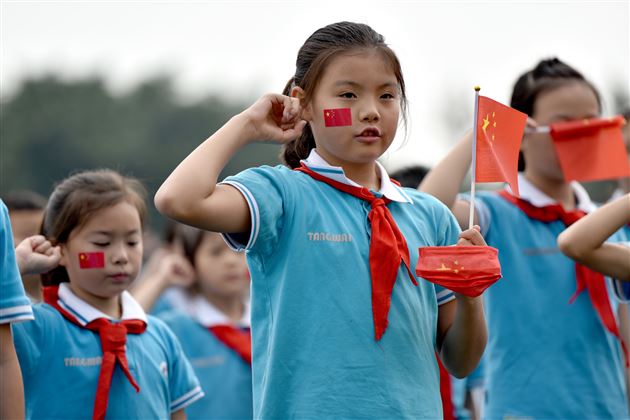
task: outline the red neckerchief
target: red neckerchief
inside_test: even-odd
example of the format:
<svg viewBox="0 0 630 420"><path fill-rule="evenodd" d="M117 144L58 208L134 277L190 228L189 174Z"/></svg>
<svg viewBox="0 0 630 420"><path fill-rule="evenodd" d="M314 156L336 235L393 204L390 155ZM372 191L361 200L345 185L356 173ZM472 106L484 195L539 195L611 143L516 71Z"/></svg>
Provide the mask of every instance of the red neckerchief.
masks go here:
<svg viewBox="0 0 630 420"><path fill-rule="evenodd" d="M208 330L220 341L229 348L236 352L244 361L251 365L252 361L251 338L251 334L249 330L243 330L230 325L216 325L208 328Z"/></svg>
<svg viewBox="0 0 630 420"><path fill-rule="evenodd" d="M56 309L70 322L81 327L99 333L103 353L102 362L99 375L95 402L93 412L93 419L105 419L108 402L109 391L115 366L117 362L136 392L141 390L129 371L125 348L127 333L140 334L146 330L146 322L139 320L125 320L115 323L106 318L98 318L85 325L81 325L74 315L73 315L58 304L58 286L43 287L43 301Z"/></svg>
<svg viewBox="0 0 630 420"><path fill-rule="evenodd" d="M302 167L294 169L304 173L319 181L327 184L334 188L370 203L371 209L368 215L372 231L370 243L369 261L372 284L372 307L376 341L380 340L388 325L388 314L391 303L391 295L397 277L397 273L401 263L403 263L413 284L417 286L418 284L410 269L410 263L409 252L406 241L386 205L390 200L384 197L379 199L366 188L356 187L332 180L313 171L302 163Z"/></svg>
<svg viewBox="0 0 630 420"><path fill-rule="evenodd" d="M587 289L592 304L605 328L619 340L625 356L626 363L626 367L630 367L630 361L627 347L620 334L610 303L606 286L605 279L603 275L581 264L577 263L575 265L577 287L574 294L568 302L572 304L579 294L585 289ZM578 220L586 214L583 210L567 211L559 204L550 205L542 207L537 207L526 201L509 194L507 191L503 190L499 194L510 203L515 205L525 213L530 218L548 223L554 221L561 220L567 227Z"/></svg>

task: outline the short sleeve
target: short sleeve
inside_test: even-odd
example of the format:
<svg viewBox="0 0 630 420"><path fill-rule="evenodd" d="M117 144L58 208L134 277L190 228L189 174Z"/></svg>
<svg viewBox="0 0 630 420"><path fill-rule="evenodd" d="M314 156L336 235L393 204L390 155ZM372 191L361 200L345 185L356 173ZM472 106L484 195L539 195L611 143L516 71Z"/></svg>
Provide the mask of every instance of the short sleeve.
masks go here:
<svg viewBox="0 0 630 420"><path fill-rule="evenodd" d="M250 232L243 234L223 234L224 238L231 248L238 251L246 250L253 251L262 255L268 255L275 249L284 222L284 203L287 198L286 188L287 168L263 166L262 167L249 169L231 177L226 178L222 183L236 188L246 200L250 211L251 221L251 227Z"/></svg>
<svg viewBox="0 0 630 420"><path fill-rule="evenodd" d="M189 361L185 355L181 346L174 334L164 322L151 316L150 322L158 323L162 334L167 342L167 347L170 351L169 358L169 389L171 397L170 408L171 413L178 411L190 405L196 401L204 397L204 393Z"/></svg>
<svg viewBox="0 0 630 420"><path fill-rule="evenodd" d="M12 234L8 212L5 204L0 199L0 324L29 320L33 320L33 314L29 299L26 296L17 264L15 254Z"/></svg>

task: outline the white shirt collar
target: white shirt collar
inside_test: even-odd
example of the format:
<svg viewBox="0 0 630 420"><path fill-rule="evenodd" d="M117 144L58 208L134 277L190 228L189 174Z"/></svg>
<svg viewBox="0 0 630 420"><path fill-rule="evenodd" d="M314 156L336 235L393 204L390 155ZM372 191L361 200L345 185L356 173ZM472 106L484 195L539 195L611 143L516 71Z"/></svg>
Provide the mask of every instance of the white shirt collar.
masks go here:
<svg viewBox="0 0 630 420"><path fill-rule="evenodd" d="M558 204L555 200L548 196L528 180L526 178L523 173L518 173L518 181L520 198L525 200L537 207L541 207L549 205ZM597 207L592 201L584 187L574 180L570 184L577 201L577 208L587 213L594 211Z"/></svg>
<svg viewBox="0 0 630 420"><path fill-rule="evenodd" d="M77 296L70 288L67 283L61 283L58 290L59 304L65 309L75 316L81 325L85 325L94 320L100 318L106 318L112 320L116 320L92 306ZM147 317L145 312L140 305L132 296L129 292L124 291L121 295L122 315L121 320L129 320L133 319L147 322Z"/></svg>
<svg viewBox="0 0 630 420"><path fill-rule="evenodd" d="M307 159L302 161L305 165L318 174L339 182L356 187L362 186L346 177L342 167L332 166L317 153L316 149L312 149ZM413 200L405 193L403 189L392 182L384 167L377 161L375 162L380 173L381 183L381 187L378 192L387 198L392 201L409 203L413 205Z"/></svg>
<svg viewBox="0 0 630 420"><path fill-rule="evenodd" d="M191 317L203 326L207 328L219 325L234 325L234 322L229 319L226 315L201 296L197 296L191 301L190 313ZM248 303L245 303L244 313L242 317L235 326L243 328L249 328L251 324L250 317L250 308Z"/></svg>

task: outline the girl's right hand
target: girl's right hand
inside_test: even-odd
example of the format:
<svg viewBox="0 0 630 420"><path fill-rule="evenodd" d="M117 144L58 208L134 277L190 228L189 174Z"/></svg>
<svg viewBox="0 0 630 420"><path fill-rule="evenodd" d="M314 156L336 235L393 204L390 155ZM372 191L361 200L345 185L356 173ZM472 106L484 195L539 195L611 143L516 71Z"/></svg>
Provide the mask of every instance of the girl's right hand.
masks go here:
<svg viewBox="0 0 630 420"><path fill-rule="evenodd" d="M250 129L249 138L263 140L272 140L281 143L286 143L300 136L307 122L301 118L302 109L298 98L294 98L278 94L266 94L241 114L246 119L248 128Z"/></svg>

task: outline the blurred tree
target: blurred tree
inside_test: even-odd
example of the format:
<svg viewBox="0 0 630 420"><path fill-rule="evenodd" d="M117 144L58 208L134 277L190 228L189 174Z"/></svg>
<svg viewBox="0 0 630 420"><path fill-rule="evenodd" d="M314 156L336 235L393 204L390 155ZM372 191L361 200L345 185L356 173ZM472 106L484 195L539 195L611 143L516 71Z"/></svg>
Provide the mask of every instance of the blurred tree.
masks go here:
<svg viewBox="0 0 630 420"><path fill-rule="evenodd" d="M217 96L210 96L200 102L190 105L178 104L173 93L170 79L162 77L146 81L131 92L121 96L113 96L105 88L103 81L99 79L65 82L52 77L27 81L16 95L2 103L0 118L0 194L13 189L31 189L45 195L49 194L54 183L79 170L108 167L139 178L145 183L149 194L149 204L156 189L176 165L202 141L224 124L229 118L245 108L248 104L229 104ZM224 177L249 167L264 164L277 164L279 149L277 145L257 144L243 149L223 172Z"/></svg>

